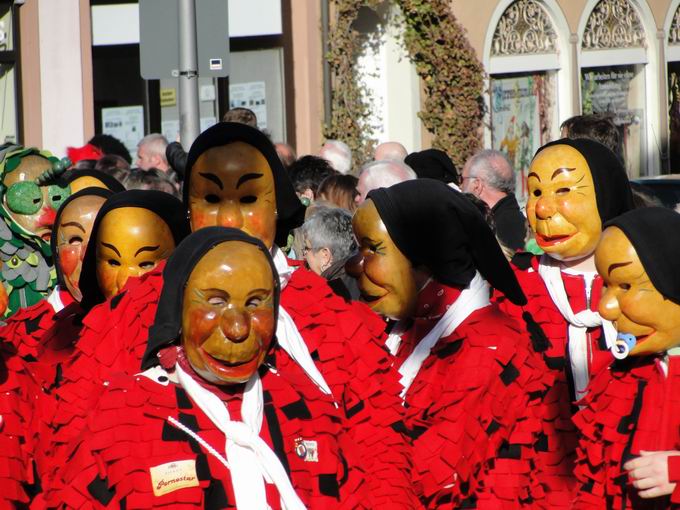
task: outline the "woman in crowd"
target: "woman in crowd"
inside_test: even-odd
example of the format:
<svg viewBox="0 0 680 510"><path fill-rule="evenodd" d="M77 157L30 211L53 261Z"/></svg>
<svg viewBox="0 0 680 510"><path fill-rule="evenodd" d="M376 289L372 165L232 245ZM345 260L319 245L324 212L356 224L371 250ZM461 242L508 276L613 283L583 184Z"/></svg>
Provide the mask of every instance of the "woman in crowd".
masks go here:
<svg viewBox="0 0 680 510"><path fill-rule="evenodd" d="M360 194L357 190L358 179L352 175L335 174L325 178L321 183L318 188L315 195L317 199L327 201L350 212L354 212L356 208L356 197Z"/></svg>
<svg viewBox="0 0 680 510"><path fill-rule="evenodd" d="M303 238L303 255L309 269L326 279L329 285L335 293L347 300L358 300L359 292L355 279L347 275L345 271L345 263L356 248L352 226L352 216L345 209L324 207L317 210L307 218L301 229L301 234Z"/></svg>

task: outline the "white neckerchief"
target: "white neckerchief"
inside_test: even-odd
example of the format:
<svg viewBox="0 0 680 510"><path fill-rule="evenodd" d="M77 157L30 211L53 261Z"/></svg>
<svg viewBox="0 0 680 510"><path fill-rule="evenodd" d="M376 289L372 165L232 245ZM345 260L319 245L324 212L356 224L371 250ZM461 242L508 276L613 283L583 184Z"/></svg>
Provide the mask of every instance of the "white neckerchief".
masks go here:
<svg viewBox="0 0 680 510"><path fill-rule="evenodd" d="M608 350L615 344L617 333L612 323L603 319L597 312L587 309L574 314L567 295L561 275L562 269L561 263L544 254L541 256L538 271L545 284L549 294L553 302L568 323L568 348L577 401L584 397L589 381L589 360L587 336L587 329L602 326ZM587 277L592 273L580 273Z"/></svg>
<svg viewBox="0 0 680 510"><path fill-rule="evenodd" d="M333 396L331 390L313 360L310 354L306 344L292 318L283 306L279 305L276 334L279 345L303 370L312 381L324 394ZM278 247L274 246L273 251L273 259L278 272L281 285L281 290L283 290L289 281L295 269L288 265L286 257Z"/></svg>
<svg viewBox="0 0 680 510"><path fill-rule="evenodd" d="M47 298L47 302L51 305L55 313L59 312L65 308L65 306L60 297L60 286L57 284Z"/></svg>
<svg viewBox="0 0 680 510"><path fill-rule="evenodd" d="M230 466L230 471L237 508L243 510L266 510L270 508L266 501L265 479L270 483L274 483L280 495L282 507L287 510L304 510L305 506L296 493L285 470L277 456L259 435L263 418L263 394L261 379L256 371L246 384L243 396L241 415L244 421L232 421L226 406L219 397L201 386L177 364L175 368L180 385L185 389L193 401L226 436L225 453Z"/></svg>
<svg viewBox="0 0 680 510"><path fill-rule="evenodd" d="M467 288L463 290L458 298L439 320L433 328L418 344L399 369L401 376L400 383L404 386L400 396L404 398L424 362L440 338L448 336L466 319L475 311L490 304L490 292L488 283L483 279L481 275L477 272Z"/></svg>

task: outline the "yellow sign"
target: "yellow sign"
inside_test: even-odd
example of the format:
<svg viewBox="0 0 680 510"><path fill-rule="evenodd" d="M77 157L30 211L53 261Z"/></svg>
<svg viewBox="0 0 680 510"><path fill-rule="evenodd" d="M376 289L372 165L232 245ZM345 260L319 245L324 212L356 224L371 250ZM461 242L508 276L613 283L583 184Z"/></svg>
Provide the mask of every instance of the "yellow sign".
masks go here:
<svg viewBox="0 0 680 510"><path fill-rule="evenodd" d="M151 480L153 487L154 496L160 496L182 488L199 486L199 482L197 478L195 460L185 460L181 461L176 461L156 466L150 468Z"/></svg>
<svg viewBox="0 0 680 510"><path fill-rule="evenodd" d="M171 106L176 106L176 89L172 88L160 88L160 104L162 107Z"/></svg>

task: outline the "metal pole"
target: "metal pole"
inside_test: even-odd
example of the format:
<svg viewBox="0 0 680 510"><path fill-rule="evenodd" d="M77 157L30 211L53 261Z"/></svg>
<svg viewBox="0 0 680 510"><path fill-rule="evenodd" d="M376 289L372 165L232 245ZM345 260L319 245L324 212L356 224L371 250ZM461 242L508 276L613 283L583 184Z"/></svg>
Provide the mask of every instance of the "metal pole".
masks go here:
<svg viewBox="0 0 680 510"><path fill-rule="evenodd" d="M188 151L191 145L200 132L198 89L198 74L197 51L196 23L195 0L178 0L179 30L179 93L180 127L180 139L184 149Z"/></svg>

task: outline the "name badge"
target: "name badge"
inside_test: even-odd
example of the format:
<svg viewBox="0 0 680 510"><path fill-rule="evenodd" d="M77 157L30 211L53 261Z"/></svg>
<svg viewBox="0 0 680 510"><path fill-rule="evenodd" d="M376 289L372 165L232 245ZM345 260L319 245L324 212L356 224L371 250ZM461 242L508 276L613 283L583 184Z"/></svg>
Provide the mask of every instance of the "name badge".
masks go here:
<svg viewBox="0 0 680 510"><path fill-rule="evenodd" d="M303 461L308 462L318 462L318 446L316 441L306 440L301 439L303 438L298 438L295 442L295 452Z"/></svg>
<svg viewBox="0 0 680 510"><path fill-rule="evenodd" d="M196 460L182 460L159 465L150 468L151 479L153 490L155 496L161 496L182 488L195 487L199 486L196 470Z"/></svg>

